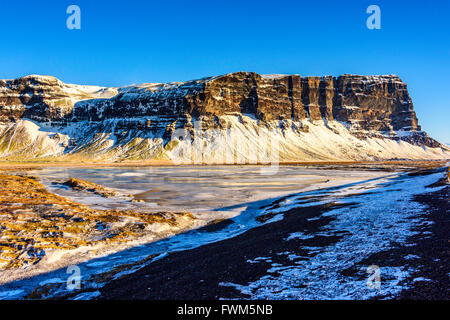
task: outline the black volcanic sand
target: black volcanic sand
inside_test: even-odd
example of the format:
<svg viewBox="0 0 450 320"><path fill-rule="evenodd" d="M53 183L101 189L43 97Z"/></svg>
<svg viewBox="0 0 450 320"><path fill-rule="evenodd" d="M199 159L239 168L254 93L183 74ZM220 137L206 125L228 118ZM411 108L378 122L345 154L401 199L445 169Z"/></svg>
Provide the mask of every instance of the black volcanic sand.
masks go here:
<svg viewBox="0 0 450 320"><path fill-rule="evenodd" d="M268 274L268 270L273 262L286 265L295 264L285 255L278 255L278 253L287 251L306 258L316 255L300 248L304 246L327 246L338 241L342 235L327 236L317 236L311 239L303 240L293 239L289 241L283 240L294 232L316 233L319 228L328 224L333 220L329 217L321 217L317 220L307 221L307 219L317 217L326 211L343 207L343 204L328 204L326 205L292 209L285 213L283 220L259 226L233 238L209 244L190 250L172 253L165 258L157 261L133 273L111 282L101 289L101 299L189 299L250 298L230 287L219 286L219 282L229 282L246 284L250 281L255 281ZM258 263L249 263L248 261L260 257L270 257L270 263L263 260ZM260 217L262 221L269 217Z"/></svg>
<svg viewBox="0 0 450 320"><path fill-rule="evenodd" d="M401 283L409 288L400 293L397 299L420 300L450 300L450 234L449 185L442 180L430 186L431 187L445 186L441 190L415 196L414 200L426 206L426 212L421 216L432 224L418 226L415 230L418 234L409 238L408 242L409 246L399 245L394 246L390 250L378 253L367 258L366 260L379 265L387 264L391 266L405 266L416 269L408 279ZM413 256L413 259L404 259L408 256Z"/></svg>
<svg viewBox="0 0 450 320"><path fill-rule="evenodd" d="M290 233L299 232L307 234L314 233L331 222L334 218L321 216L324 212L345 206L353 206L352 202L348 204L327 203L329 204L294 208L283 214L284 219L251 229L236 237L209 244L190 250L173 253L133 273L111 282L100 289L101 293L100 299L151 299L174 300L191 299L195 300L208 299L244 299L249 297L231 287L219 286L220 282L230 282L244 285L267 275L272 263L287 265L295 264L285 255L278 254L286 251L307 258L314 256L312 252L301 248L306 246L315 247L325 247L338 241L345 233L328 236L316 236L307 240L294 239L285 242ZM437 192L416 196L415 200L429 207L425 215L426 219L435 223L417 228L420 234L409 239L409 246L394 244L391 249L371 256L357 264L373 264L395 266L411 266L418 269L405 284L410 288L400 293L398 299L449 299L450 250L449 235L450 226L448 204L448 193L449 189L448 185L443 189ZM356 265L346 270L341 274L356 277L360 272ZM230 222L224 221L216 225L204 228L203 232L209 232L208 228L216 229ZM262 260L258 263L247 262L258 257L269 257L271 262ZM408 260L403 257L415 254L421 258ZM262 216L257 218L262 223L273 216ZM432 281L411 281L419 276ZM305 201L318 201L317 197L311 200L305 197ZM280 204L281 200L274 203L274 208ZM432 233L423 235L426 230Z"/></svg>

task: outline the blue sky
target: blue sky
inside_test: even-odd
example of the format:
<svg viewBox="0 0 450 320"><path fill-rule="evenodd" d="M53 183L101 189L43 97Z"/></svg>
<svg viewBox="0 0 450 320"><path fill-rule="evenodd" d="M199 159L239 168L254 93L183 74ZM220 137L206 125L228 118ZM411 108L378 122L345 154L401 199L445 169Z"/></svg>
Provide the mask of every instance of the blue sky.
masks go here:
<svg viewBox="0 0 450 320"><path fill-rule="evenodd" d="M343 73L366 74L398 74L408 85L422 127L440 141L450 143L450 29L448 18L450 11L450 1L315 1L285 0L267 1L263 0L191 1L150 1L136 0L120 1L43 0L39 1L0 1L0 25L2 32L0 44L0 78L14 78L29 74L53 75L68 83L119 86L135 83L180 81L238 71L254 71L260 73L297 73L303 75L339 75ZM67 30L66 25L66 7L76 3L81 9L82 30ZM381 7L381 30L366 29L366 9L371 3Z"/></svg>

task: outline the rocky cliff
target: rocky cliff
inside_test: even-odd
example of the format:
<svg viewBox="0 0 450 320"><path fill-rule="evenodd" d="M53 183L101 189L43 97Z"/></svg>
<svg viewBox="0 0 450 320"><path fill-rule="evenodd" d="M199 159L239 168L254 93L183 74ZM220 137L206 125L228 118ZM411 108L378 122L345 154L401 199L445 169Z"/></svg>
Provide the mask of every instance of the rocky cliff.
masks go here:
<svg viewBox="0 0 450 320"><path fill-rule="evenodd" d="M239 141L243 141L246 149L237 151L245 160L251 158L252 151L259 148L264 135L276 139L281 161L390 159L395 158L448 158L448 149L421 131L406 84L395 75L377 76L343 75L339 77L302 77L298 75L263 75L247 72L240 72L180 83L160 84L146 84L117 88L69 85L53 77L30 76L13 80L0 80L0 157L18 159L37 157L79 157L91 159L112 160L166 158L193 159L192 146L201 144L200 157L202 162L217 156L223 148L241 148Z"/></svg>

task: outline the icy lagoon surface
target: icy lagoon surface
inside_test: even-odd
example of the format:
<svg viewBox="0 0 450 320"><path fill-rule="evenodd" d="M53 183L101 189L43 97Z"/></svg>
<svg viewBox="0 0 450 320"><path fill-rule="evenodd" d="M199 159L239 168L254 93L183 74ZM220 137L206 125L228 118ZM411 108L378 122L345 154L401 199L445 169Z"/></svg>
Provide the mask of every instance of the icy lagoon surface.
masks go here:
<svg viewBox="0 0 450 320"><path fill-rule="evenodd" d="M207 220L235 216L246 203L266 199L274 198L298 192L361 181L383 176L387 176L392 173L379 171L322 169L293 166L281 166L277 168L254 166L184 166L182 167L123 167L101 168L46 168L35 172L52 192L94 207L111 209L132 207L157 211L165 210L178 211L189 211ZM120 190L125 193L133 194L135 198L145 202L132 204L116 199L103 199L97 196L91 196L56 185L51 184L56 181L65 181L72 177L77 178Z"/></svg>

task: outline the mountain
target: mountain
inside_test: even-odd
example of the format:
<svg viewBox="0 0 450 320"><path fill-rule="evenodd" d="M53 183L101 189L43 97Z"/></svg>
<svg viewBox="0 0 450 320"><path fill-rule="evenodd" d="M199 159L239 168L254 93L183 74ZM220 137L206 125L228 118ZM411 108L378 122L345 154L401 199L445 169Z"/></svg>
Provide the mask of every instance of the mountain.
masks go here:
<svg viewBox="0 0 450 320"><path fill-rule="evenodd" d="M314 161L416 159L450 159L450 149L427 135L420 127L405 83L394 75L372 76L351 75L316 77L302 77L298 75L261 75L250 72L239 72L230 74L190 81L165 84L153 83L114 88L65 84L54 77L34 75L12 80L0 80L0 160L18 160L41 159L113 161L154 159L166 159L181 163L246 163L284 161Z"/></svg>

